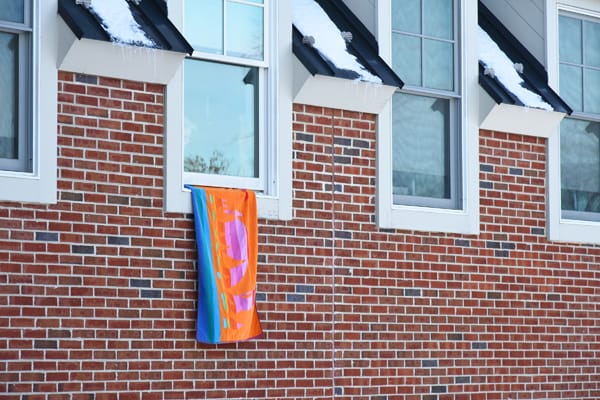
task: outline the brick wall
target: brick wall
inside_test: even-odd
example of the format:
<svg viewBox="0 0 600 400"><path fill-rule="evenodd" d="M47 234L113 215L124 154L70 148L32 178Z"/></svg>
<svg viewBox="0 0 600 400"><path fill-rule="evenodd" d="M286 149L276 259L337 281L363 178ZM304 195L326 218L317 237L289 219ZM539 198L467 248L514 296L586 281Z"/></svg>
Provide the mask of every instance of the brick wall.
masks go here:
<svg viewBox="0 0 600 400"><path fill-rule="evenodd" d="M49 206L0 202L0 399L90 399L303 398L452 400L467 399L600 399L599 290L600 248L547 242L545 226L545 140L483 131L480 136L481 235L471 236L377 229L375 223L375 118L371 115L298 105L294 109L294 219L288 222L260 221L258 293L259 312L265 333L258 340L212 347L194 342L195 255L191 215L163 213L163 86L61 73L59 87L59 203Z"/></svg>

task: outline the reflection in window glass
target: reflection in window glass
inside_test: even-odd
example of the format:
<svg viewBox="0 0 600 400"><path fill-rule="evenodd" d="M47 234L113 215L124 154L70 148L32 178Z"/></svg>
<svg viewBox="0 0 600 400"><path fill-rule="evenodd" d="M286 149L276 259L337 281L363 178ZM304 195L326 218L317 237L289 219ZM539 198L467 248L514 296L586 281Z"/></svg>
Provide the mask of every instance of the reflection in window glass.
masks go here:
<svg viewBox="0 0 600 400"><path fill-rule="evenodd" d="M423 86L428 88L452 91L454 89L453 85L454 67L454 51L452 43L431 40L425 39L423 45L424 49L423 66Z"/></svg>
<svg viewBox="0 0 600 400"><path fill-rule="evenodd" d="M569 118L565 118L561 124L560 142L561 160L561 185L562 209L583 212L600 212L600 123L586 121Z"/></svg>
<svg viewBox="0 0 600 400"><path fill-rule="evenodd" d="M191 44L195 50L211 53L219 54L223 54L223 0L213 0L191 1L185 1L185 13L184 30L186 38Z"/></svg>
<svg viewBox="0 0 600 400"><path fill-rule="evenodd" d="M263 17L263 9L264 8L227 1L227 8L226 27L227 55L231 56L262 60L264 52L263 45L263 28L264 24Z"/></svg>
<svg viewBox="0 0 600 400"><path fill-rule="evenodd" d="M450 100L399 93L395 93L393 101L393 195L406 195L447 199L451 196L450 177L449 143L450 127L449 119L450 113Z"/></svg>
<svg viewBox="0 0 600 400"><path fill-rule="evenodd" d="M583 68L564 64L560 64L560 93L561 95L574 111L583 111L583 80L582 69Z"/></svg>
<svg viewBox="0 0 600 400"><path fill-rule="evenodd" d="M24 23L24 0L0 0L0 20L8 21L18 23Z"/></svg>
<svg viewBox="0 0 600 400"><path fill-rule="evenodd" d="M0 104L0 158L11 159L18 159L18 106L19 102L18 91L18 84L19 80L18 73L18 35L8 33L0 32L0 92L3 98Z"/></svg>
<svg viewBox="0 0 600 400"><path fill-rule="evenodd" d="M584 96L584 112L596 114L600 114L600 70L584 68L584 81L585 85Z"/></svg>
<svg viewBox="0 0 600 400"><path fill-rule="evenodd" d="M258 177L258 116L259 70L254 67L239 66L189 59L185 61L184 126L184 171L246 177Z"/></svg>
<svg viewBox="0 0 600 400"><path fill-rule="evenodd" d="M427 36L432 36L438 38L449 39L449 40L453 39L453 0L423 0L423 17L424 21L423 34Z"/></svg>
<svg viewBox="0 0 600 400"><path fill-rule="evenodd" d="M420 34L421 32L421 0L393 0L392 11L392 30Z"/></svg>
<svg viewBox="0 0 600 400"><path fill-rule="evenodd" d="M588 66L595 67L600 67L600 24L588 21L585 21L584 24L584 64Z"/></svg>
<svg viewBox="0 0 600 400"><path fill-rule="evenodd" d="M417 37L409 36L398 34L393 34L392 40L393 54L399 56L394 56L392 66L394 70L402 79L407 85L417 86L421 86L421 39Z"/></svg>
<svg viewBox="0 0 600 400"><path fill-rule="evenodd" d="M559 53L561 62L566 62L576 64L582 64L581 21L574 18L563 16L559 16L559 28L560 32L559 39Z"/></svg>

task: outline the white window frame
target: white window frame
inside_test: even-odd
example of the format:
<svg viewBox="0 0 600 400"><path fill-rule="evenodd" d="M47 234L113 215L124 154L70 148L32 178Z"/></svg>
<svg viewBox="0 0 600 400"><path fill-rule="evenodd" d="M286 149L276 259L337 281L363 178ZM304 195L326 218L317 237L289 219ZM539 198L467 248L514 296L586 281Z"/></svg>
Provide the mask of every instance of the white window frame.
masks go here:
<svg viewBox="0 0 600 400"><path fill-rule="evenodd" d="M571 219L563 217L561 206L560 148L560 134L558 128L548 139L548 159L547 163L548 175L548 186L547 203L548 209L547 218L548 236L550 240L567 242L600 244L600 222L595 221ZM546 0L547 26L547 67L549 75L549 82L552 87L559 88L559 56L558 52L559 44L558 18L561 11L597 18L600 18L600 3L594 0Z"/></svg>
<svg viewBox="0 0 600 400"><path fill-rule="evenodd" d="M269 178L264 183L264 189L257 193L258 216L262 218L287 220L292 218L292 147L291 143L292 109L292 88L291 3L287 1L271 1L265 16L265 27L268 34L265 38L265 63L253 62L258 66L269 65L263 103L266 108L264 127L266 139L260 150L269 156L262 176ZM184 187L186 174L183 170L183 64L177 71L167 86L166 93L165 198L165 211L192 213L190 191ZM183 32L184 8L182 0L169 0L169 19ZM193 184L214 185L224 181L222 177L205 174L197 174L203 178ZM225 184L229 187L243 187L252 189L243 177L236 182L232 179ZM229 57L203 54L208 61L222 61L232 63L233 59ZM252 61L244 64L249 66Z"/></svg>
<svg viewBox="0 0 600 400"><path fill-rule="evenodd" d="M32 159L31 172L22 172L0 171L0 201L14 201L32 203L43 203L52 204L57 202L57 182L57 61L58 26L57 1L33 0L32 21L33 31L31 37L32 41L30 97L32 97L30 115L28 122L31 140L31 148L30 152Z"/></svg>
<svg viewBox="0 0 600 400"><path fill-rule="evenodd" d="M421 206L398 205L393 203L392 174L392 112L390 104L386 105L378 118L377 163L377 222L379 227L386 228L468 234L479 234L479 162L478 123L479 113L478 56L477 41L471 39L477 36L477 0L458 0L460 5L459 16L461 27L458 40L461 75L457 82L460 86L461 99L460 144L460 170L458 174L461 186L459 195L460 205L459 209L451 209ZM377 14L377 32L381 57L391 65L392 46L391 39L391 0L379 0Z"/></svg>

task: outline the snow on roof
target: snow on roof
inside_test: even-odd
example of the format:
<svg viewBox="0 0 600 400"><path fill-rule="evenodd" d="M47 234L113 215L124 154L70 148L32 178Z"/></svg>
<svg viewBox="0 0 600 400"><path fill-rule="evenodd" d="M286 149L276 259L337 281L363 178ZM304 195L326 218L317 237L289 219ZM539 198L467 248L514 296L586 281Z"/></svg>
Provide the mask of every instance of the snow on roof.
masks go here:
<svg viewBox="0 0 600 400"><path fill-rule="evenodd" d="M523 80L515 68L515 65L483 29L479 26L479 60L488 68L492 70L495 76L504 86L508 90L516 96L525 106L553 111L553 108L538 95L522 86Z"/></svg>
<svg viewBox="0 0 600 400"><path fill-rule="evenodd" d="M328 60L338 69L354 71L359 75L359 80L375 83L382 83L380 78L370 73L358 60L358 59L347 51L346 43L339 28L333 22L319 4L312 0L292 0L292 12L293 24L301 33L305 37L310 36L314 38L314 42L312 45L322 56Z"/></svg>
<svg viewBox="0 0 600 400"><path fill-rule="evenodd" d="M126 0L91 0L89 3L89 10L95 14L100 18L104 30L111 36L111 40L116 43L136 45L140 45L148 47L156 47L155 43L150 39L146 35L139 24L134 19Z"/></svg>

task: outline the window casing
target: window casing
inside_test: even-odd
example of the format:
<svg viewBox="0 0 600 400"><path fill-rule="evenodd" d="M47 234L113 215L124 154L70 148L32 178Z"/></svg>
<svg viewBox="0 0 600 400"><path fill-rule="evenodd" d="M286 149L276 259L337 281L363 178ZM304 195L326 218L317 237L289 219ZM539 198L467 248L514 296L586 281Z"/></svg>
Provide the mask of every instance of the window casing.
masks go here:
<svg viewBox="0 0 600 400"><path fill-rule="evenodd" d="M476 41L464 39L475 37L477 30L477 0L414 0L406 1L384 0L378 2L378 39L382 57L391 64L406 85L395 94L391 103L378 118L378 195L377 222L380 227L428 231L477 234L479 229L478 148L478 70Z"/></svg>
<svg viewBox="0 0 600 400"><path fill-rule="evenodd" d="M562 120L560 132L561 200L562 216L569 219L600 221L600 19L564 12L559 13L559 67L560 93L574 111L572 115Z"/></svg>
<svg viewBox="0 0 600 400"><path fill-rule="evenodd" d="M4 100L0 106L0 171L31 172L33 167L32 160L32 126L30 122L32 114L32 23L32 2L28 0L21 0L8 3L0 11L0 93L3 93Z"/></svg>
<svg viewBox="0 0 600 400"><path fill-rule="evenodd" d="M194 48L194 54L185 60L184 69L184 142L183 167L185 183L251 189L263 193L267 188L268 158L265 119L266 108L265 95L270 77L268 48L269 30L269 0L213 0L206 2L185 1L184 34Z"/></svg>
<svg viewBox="0 0 600 400"><path fill-rule="evenodd" d="M291 3L287 1L232 0L228 2L262 9L264 17L264 44L262 57L244 56L237 49L228 52L226 22L219 27L220 39L204 44L194 39L198 32L187 35L185 23L198 25L198 20L190 13L186 13L186 3L179 0L168 0L169 18L196 49L192 57L187 58L168 84L166 89L165 204L165 211L182 212L191 212L191 195L185 184L251 189L257 192L258 217L272 219L290 219L292 215L292 174L291 169L292 159L291 128L292 124L293 60L291 41ZM238 121L244 121L243 126L254 129L254 148L247 152L244 163L245 167L227 175L211 173L221 164L217 153L211 171L197 172L202 163L185 144L189 137L191 124L186 126L186 107L190 105L190 100L186 98L186 71L199 65L198 69L224 68L239 82L242 75L246 83L229 86L229 93L243 94L246 100L244 107L238 105ZM224 2L212 0L203 2L189 1L196 7L209 9ZM225 102L224 98L209 101L211 94L209 90L196 97L204 99L204 104L212 106L217 102ZM203 156L205 164L209 167L213 149ZM225 75L220 73L211 79L222 83ZM231 153L242 151L230 146L225 149ZM193 106L187 110L188 115L198 109ZM204 86L200 78L192 84ZM232 113L230 109L225 117L232 120ZM217 28L206 26L202 28L209 31ZM209 129L213 137L220 133ZM185 160L187 150L188 154L187 172ZM195 96L194 91L188 91L188 95ZM219 120L214 113L213 119Z"/></svg>

